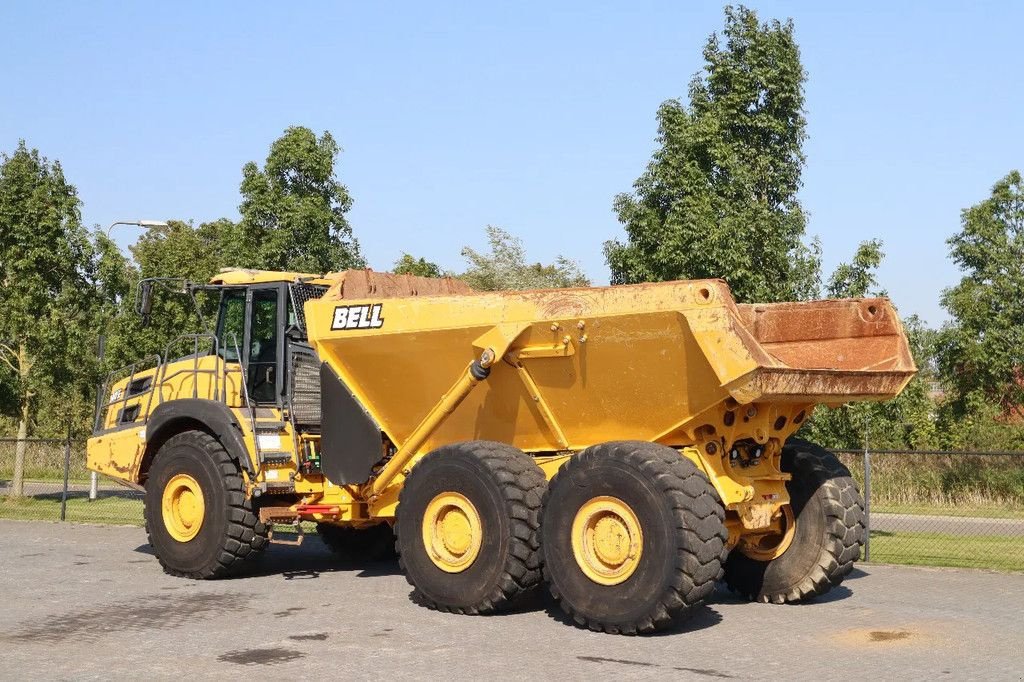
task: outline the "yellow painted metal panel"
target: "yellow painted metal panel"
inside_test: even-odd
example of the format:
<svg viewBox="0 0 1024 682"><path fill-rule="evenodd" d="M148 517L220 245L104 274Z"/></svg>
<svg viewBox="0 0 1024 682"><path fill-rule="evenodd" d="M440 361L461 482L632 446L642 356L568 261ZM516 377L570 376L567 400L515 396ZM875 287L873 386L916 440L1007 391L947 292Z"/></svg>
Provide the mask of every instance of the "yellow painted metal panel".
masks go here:
<svg viewBox="0 0 1024 682"><path fill-rule="evenodd" d="M758 401L800 404L857 399L882 399L896 394L915 371L902 329L891 305L883 299L737 307L723 281L707 280L616 287L337 301L328 297L305 304L309 336L321 357L338 372L398 448L477 353L476 341L499 325L521 324L524 329L491 374L423 444L422 452L456 440L497 439L528 451L578 450L589 445L615 439L657 440L673 446L694 445L694 419L729 398L742 404ZM332 329L337 306L375 308L383 322L379 328ZM793 348L794 339L779 334L792 319L804 324L805 349ZM818 366L834 346L847 347L842 364ZM865 366L848 356L863 345L873 365ZM536 387L535 391L517 375L517 363L527 370ZM548 357L529 356L535 348L552 349ZM876 366L881 356L891 358L887 366ZM875 319L864 318L869 306ZM777 357L771 349L784 348Z"/></svg>

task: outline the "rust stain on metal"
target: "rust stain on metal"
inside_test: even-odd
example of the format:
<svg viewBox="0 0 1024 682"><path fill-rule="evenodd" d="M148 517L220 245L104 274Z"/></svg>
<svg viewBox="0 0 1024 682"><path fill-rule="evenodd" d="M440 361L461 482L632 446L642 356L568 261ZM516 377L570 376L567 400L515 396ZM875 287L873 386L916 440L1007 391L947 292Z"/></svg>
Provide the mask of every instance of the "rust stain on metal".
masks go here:
<svg viewBox="0 0 1024 682"><path fill-rule="evenodd" d="M367 270L349 270L339 273L335 278L335 283L324 296L324 300L362 299L369 298L394 298L414 296L447 295L463 295L475 293L463 280L449 277L436 278L376 272Z"/></svg>
<svg viewBox="0 0 1024 682"><path fill-rule="evenodd" d="M122 466L118 465L115 459L111 458L105 468L111 469L119 473L127 475L131 472L131 465L127 464Z"/></svg>

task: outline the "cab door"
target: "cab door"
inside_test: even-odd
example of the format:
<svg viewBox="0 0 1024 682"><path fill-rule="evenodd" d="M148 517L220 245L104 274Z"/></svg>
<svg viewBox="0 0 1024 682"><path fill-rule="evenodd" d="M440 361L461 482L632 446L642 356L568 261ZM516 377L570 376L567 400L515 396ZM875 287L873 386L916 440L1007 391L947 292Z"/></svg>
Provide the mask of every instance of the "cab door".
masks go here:
<svg viewBox="0 0 1024 682"><path fill-rule="evenodd" d="M279 285L250 287L247 291L247 308L244 350L248 395L253 404L281 406L284 384L283 368L284 348L284 331L286 320L285 287Z"/></svg>
<svg viewBox="0 0 1024 682"><path fill-rule="evenodd" d="M282 402L285 310L284 287L277 285L230 287L223 289L217 326L218 351L227 363L239 363L245 372L246 393L251 404L280 406Z"/></svg>

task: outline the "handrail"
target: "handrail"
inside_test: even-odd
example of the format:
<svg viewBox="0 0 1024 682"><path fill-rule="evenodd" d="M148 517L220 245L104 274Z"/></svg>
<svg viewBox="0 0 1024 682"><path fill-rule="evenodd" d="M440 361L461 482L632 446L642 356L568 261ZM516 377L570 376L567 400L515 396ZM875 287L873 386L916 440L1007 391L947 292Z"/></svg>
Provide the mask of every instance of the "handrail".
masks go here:
<svg viewBox="0 0 1024 682"><path fill-rule="evenodd" d="M174 338L166 345L164 355L165 359L162 366L163 371L158 382L162 385L169 379L184 374L192 374L194 378L193 383L193 398L198 398L198 375L203 374L213 375L213 388L211 392L211 399L218 400L220 392L220 380L219 376L220 364L220 349L219 340L215 335L206 333L198 334L184 334ZM191 369L180 369L171 374L166 374L166 369L171 353L171 348L187 339L192 340L193 344L193 365ZM212 343L212 355L217 358L214 368L199 368L199 361L200 357L199 344L201 339L209 339ZM161 390L159 404L162 400L163 394ZM226 388L222 399L226 400Z"/></svg>
<svg viewBox="0 0 1024 682"><path fill-rule="evenodd" d="M96 413L94 417L93 432L98 433L104 430L110 408L116 404L121 404L122 414L128 405L128 400L149 395L141 421L131 422L135 425L145 425L151 415L155 400L157 406L163 403L163 388L169 380L181 375L189 374L193 376L192 398L199 398L198 379L200 374L212 374L211 400L227 402L227 377L221 382L221 374L226 368L227 360L220 355L220 340L212 333L180 334L165 345L163 355L156 353L146 356L140 360L112 371L102 384L97 399ZM186 340L192 340L192 367L178 369L172 373L167 374L172 348ZM143 364L147 364L154 361L150 384L146 390L129 395L129 390ZM200 341L208 338L212 343L212 353L216 359L213 368L199 367L200 356ZM104 397L120 379L115 377L128 373L126 386L121 396L112 400ZM245 391L244 368L242 364L242 384ZM237 354L237 337L235 342ZM247 393L245 397L248 406Z"/></svg>
<svg viewBox="0 0 1024 682"><path fill-rule="evenodd" d="M255 408L252 404L249 397L247 383L248 381L247 368L239 349L237 336L233 332L231 335L234 343L235 351L241 370L241 377L242 395L250 416L250 425L256 458L258 464L261 460L260 446L256 430L256 423Z"/></svg>
<svg viewBox="0 0 1024 682"><path fill-rule="evenodd" d="M126 407L128 398L136 398L149 394L150 400L147 406L147 415L152 403L153 392L159 383L157 379L162 363L162 357L155 353L143 357L135 362L118 368L110 372L100 386L97 396L97 402L93 426L94 433L100 431L106 420L109 408L118 403L122 404L122 410ZM128 392L140 366L155 359L153 379L146 390L129 396ZM113 400L108 397L112 387L118 380L114 378L126 372L128 373L128 380L123 395Z"/></svg>

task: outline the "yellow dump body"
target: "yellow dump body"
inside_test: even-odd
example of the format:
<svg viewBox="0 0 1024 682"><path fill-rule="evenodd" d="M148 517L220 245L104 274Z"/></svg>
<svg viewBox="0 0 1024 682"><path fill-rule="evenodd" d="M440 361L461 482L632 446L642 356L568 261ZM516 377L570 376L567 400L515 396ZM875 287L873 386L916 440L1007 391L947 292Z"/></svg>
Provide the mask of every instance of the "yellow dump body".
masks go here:
<svg viewBox="0 0 1024 682"><path fill-rule="evenodd" d="M399 449L473 359L489 349L497 356L489 374L416 449L418 455L447 443L479 439L502 441L529 452L561 452L621 438L654 441L679 447L719 440L724 448L743 436L763 443L774 437L784 441L816 404L892 398L916 372L897 313L886 298L737 306L724 281L703 280L610 287L385 298L344 299L333 291L305 305L309 339L321 359L330 365Z"/></svg>

